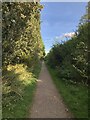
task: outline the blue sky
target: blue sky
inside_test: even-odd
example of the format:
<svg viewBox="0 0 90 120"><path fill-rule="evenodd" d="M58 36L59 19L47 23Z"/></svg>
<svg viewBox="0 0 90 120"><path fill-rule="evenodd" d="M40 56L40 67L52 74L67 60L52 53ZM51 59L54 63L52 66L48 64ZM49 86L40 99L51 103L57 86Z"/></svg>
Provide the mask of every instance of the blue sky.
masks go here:
<svg viewBox="0 0 90 120"><path fill-rule="evenodd" d="M43 2L40 4L44 5L44 9L41 12L41 22L42 20L41 27L41 33L44 44L45 45L46 53L50 50L55 41L55 38L58 37L62 36L63 34L68 33L74 32L77 28L79 21L82 15L84 15L86 11L86 7L87 3L83 2L47 2L45 3Z"/></svg>

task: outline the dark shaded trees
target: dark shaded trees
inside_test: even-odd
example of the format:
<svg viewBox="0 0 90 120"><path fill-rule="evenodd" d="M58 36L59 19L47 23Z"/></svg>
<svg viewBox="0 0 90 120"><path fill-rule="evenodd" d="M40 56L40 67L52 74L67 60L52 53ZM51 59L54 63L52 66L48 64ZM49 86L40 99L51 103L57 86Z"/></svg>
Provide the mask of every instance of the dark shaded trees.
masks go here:
<svg viewBox="0 0 90 120"><path fill-rule="evenodd" d="M47 62L52 68L56 68L57 70L57 75L60 77L66 78L66 79L75 81L80 82L82 82L87 83L88 81L88 70L89 66L88 55L89 51L88 47L90 32L89 28L90 24L89 20L89 15L90 3L88 3L87 10L86 14L82 17L78 26L78 28L76 32L76 35L69 40L62 44L58 44L54 45L50 52L47 56L46 59L47 57Z"/></svg>

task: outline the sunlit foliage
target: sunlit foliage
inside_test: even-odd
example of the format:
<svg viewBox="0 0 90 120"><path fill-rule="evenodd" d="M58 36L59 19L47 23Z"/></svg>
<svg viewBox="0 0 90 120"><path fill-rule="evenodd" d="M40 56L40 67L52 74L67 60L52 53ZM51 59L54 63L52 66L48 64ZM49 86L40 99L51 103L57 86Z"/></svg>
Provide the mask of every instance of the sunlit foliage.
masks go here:
<svg viewBox="0 0 90 120"><path fill-rule="evenodd" d="M36 63L36 61L42 57L43 57L44 50L44 46L42 40L40 32L40 12L43 7L38 3L32 3L34 2L27 3L29 2L24 3L20 3L16 2L17 3L11 2L5 2L7 3L3 3L2 8L3 9L2 14L3 19L2 21L3 25L2 29L3 33L2 35L3 43L3 65L6 66L9 64L20 63L26 63L29 65Z"/></svg>
<svg viewBox="0 0 90 120"><path fill-rule="evenodd" d="M41 61L42 60L45 53L44 50L44 44L43 44L41 35L40 30L40 12L43 7L43 6L36 2L3 2L2 5L2 50L3 54L2 63L2 83L3 87L2 92L2 101L3 117L8 118L21 118L25 117L28 113L28 108L30 104L31 106L33 95L33 93L35 89L36 83L36 78L37 78L40 71Z"/></svg>

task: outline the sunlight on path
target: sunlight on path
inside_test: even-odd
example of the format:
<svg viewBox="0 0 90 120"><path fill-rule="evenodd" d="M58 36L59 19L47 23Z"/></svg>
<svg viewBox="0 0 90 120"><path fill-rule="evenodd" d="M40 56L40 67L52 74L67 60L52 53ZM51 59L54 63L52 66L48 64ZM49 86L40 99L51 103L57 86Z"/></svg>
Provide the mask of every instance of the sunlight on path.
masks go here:
<svg viewBox="0 0 90 120"><path fill-rule="evenodd" d="M28 117L32 118L70 118L71 116L71 115L68 111L67 113L67 109L62 100L62 99L59 94L53 83L53 82L44 62L42 63L42 67L39 78L37 82L37 88L33 104L32 108L30 114L31 112L31 116Z"/></svg>

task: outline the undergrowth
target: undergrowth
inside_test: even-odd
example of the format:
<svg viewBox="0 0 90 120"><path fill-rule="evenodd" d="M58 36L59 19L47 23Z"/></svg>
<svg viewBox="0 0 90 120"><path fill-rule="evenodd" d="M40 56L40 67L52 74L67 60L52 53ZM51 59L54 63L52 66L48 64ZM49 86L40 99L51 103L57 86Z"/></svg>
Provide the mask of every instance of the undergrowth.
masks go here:
<svg viewBox="0 0 90 120"><path fill-rule="evenodd" d="M34 69L36 69L32 72L26 65L22 64L18 64L14 65L9 65L7 68L7 70L3 71L3 79L2 96L2 114L3 118L24 118L28 116L30 108L31 108L32 103L35 90L36 86L36 80L38 76L40 71L41 65L36 65Z"/></svg>
<svg viewBox="0 0 90 120"><path fill-rule="evenodd" d="M52 77L53 81L55 84L58 90L64 101L68 107L69 109L72 113L75 118L88 118L88 90L87 86L86 86L83 84L82 83L80 84L72 82L70 81L72 80L68 80L63 78L57 77L57 71L54 69L52 69L48 66L49 71Z"/></svg>

